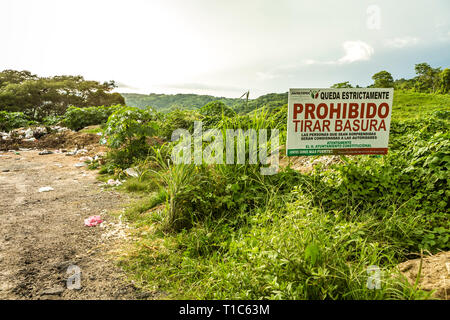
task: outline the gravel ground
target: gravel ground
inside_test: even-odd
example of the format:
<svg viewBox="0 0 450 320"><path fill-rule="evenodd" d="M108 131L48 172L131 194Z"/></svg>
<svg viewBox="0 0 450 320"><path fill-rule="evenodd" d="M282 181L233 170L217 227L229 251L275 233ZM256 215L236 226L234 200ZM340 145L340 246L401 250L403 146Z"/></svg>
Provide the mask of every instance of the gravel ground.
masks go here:
<svg viewBox="0 0 450 320"><path fill-rule="evenodd" d="M84 227L84 219L92 215L99 215L113 226L114 219L106 213L118 209L129 200L122 194L109 190L102 190L100 182L96 180L96 172L83 167L79 168L73 165L79 162L79 157L70 157L63 154L38 155L39 151L26 151L19 154L11 152L0 152L0 299L131 299L148 298L125 279L125 275L114 263L110 253L119 240L101 236L108 230L100 227ZM68 277L76 288L76 271L81 271L81 289L67 288ZM48 192L39 192L40 187L51 187L55 190Z"/></svg>

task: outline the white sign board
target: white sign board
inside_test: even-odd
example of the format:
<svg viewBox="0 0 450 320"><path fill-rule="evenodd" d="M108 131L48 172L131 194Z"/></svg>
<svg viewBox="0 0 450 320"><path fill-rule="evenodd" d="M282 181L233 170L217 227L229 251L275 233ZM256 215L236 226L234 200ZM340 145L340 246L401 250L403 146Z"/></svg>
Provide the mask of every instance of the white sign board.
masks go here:
<svg viewBox="0 0 450 320"><path fill-rule="evenodd" d="M345 89L290 89L288 107L287 140L287 156L295 156L325 155L334 154L387 154L394 88L347 88Z"/></svg>

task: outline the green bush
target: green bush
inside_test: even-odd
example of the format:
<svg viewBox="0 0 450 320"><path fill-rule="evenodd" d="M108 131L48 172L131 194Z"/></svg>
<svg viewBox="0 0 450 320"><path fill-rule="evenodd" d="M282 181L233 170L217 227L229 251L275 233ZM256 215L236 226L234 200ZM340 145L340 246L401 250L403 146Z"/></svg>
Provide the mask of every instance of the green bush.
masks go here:
<svg viewBox="0 0 450 320"><path fill-rule="evenodd" d="M43 118L42 122L44 125L51 126L61 124L63 124L64 116L60 116L54 115L52 116L48 116L44 118Z"/></svg>
<svg viewBox="0 0 450 320"><path fill-rule="evenodd" d="M117 105L114 106L103 106L93 107L79 108L72 106L68 108L64 116L62 123L67 127L73 130L77 131L82 129L88 126L101 124L106 122L111 114L123 106Z"/></svg>
<svg viewBox="0 0 450 320"><path fill-rule="evenodd" d="M334 170L322 171L318 170L315 174L316 178L310 189L315 195L316 205L321 206L330 211L336 210L350 214L354 212L361 213L375 207L378 211L378 216L382 219L394 214L405 222L395 232L396 241L411 250L427 249L432 251L449 249L450 225L448 219L450 196L450 180L448 171L450 166L450 133L438 132L427 140L417 139L421 133L417 132L414 140L410 140L409 145L399 150L393 150L384 158L361 157L345 159L345 163L334 166ZM401 204L400 208L394 213L391 207L395 204Z"/></svg>
<svg viewBox="0 0 450 320"><path fill-rule="evenodd" d="M194 122L202 120L204 117L196 111L184 110L176 109L165 115L160 125L160 129L158 134L165 139L170 141L173 132L178 129L185 129L192 133L194 126Z"/></svg>
<svg viewBox="0 0 450 320"><path fill-rule="evenodd" d="M23 113L21 112L14 112L0 111L0 131L5 131L7 132L17 128L24 127L28 126L29 125L35 124L35 122L31 121L30 118Z"/></svg>
<svg viewBox="0 0 450 320"><path fill-rule="evenodd" d="M105 137L101 139L109 145L112 149L109 155L110 160L120 167L125 168L131 166L134 162L147 156L151 146L147 143L146 138L154 135L158 129L157 119L158 115L150 109L143 110L131 107L121 107L109 116L104 132Z"/></svg>
<svg viewBox="0 0 450 320"><path fill-rule="evenodd" d="M235 111L233 111L230 107L226 106L223 102L219 101L214 101L209 103L204 106L199 110L201 114L205 116L204 123L205 127L213 127L218 123L225 117L232 117L236 115Z"/></svg>

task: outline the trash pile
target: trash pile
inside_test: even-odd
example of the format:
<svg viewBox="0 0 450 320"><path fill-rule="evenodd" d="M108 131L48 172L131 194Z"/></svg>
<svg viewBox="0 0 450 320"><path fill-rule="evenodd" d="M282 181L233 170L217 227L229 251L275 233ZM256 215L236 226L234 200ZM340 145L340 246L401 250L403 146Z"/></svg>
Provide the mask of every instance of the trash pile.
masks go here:
<svg viewBox="0 0 450 320"><path fill-rule="evenodd" d="M70 131L70 129L64 127L56 126L50 126L50 131L45 127L39 127L21 128L15 129L9 132L10 133L4 132L0 132L1 140L5 141L18 140L22 140L26 142L32 142L51 132L59 132Z"/></svg>
<svg viewBox="0 0 450 320"><path fill-rule="evenodd" d="M21 128L15 129L9 132L0 132L0 150L7 150L23 148L48 149L65 148L71 148L76 147L79 149L84 149L89 146L99 144L100 136L90 133L76 132L64 127L56 126L51 126L47 127L39 126L40 127Z"/></svg>

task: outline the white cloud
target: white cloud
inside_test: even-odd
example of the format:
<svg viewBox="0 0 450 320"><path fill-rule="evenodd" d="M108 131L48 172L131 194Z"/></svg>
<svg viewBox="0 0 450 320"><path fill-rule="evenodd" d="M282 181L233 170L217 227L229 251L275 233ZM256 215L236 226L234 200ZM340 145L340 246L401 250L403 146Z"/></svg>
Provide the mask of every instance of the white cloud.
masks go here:
<svg viewBox="0 0 450 320"><path fill-rule="evenodd" d="M398 48L402 48L408 46L416 45L419 41L419 38L406 36L408 37L399 37L385 40L385 45L389 47Z"/></svg>
<svg viewBox="0 0 450 320"><path fill-rule="evenodd" d="M304 60L304 64L309 65L315 64L334 65L338 65L347 64L359 61L366 61L370 59L374 52L374 49L368 44L362 41L359 40L355 41L345 41L342 45L345 52L344 56L337 60L327 61L318 61L311 59Z"/></svg>
<svg viewBox="0 0 450 320"><path fill-rule="evenodd" d="M345 55L337 61L340 64L351 63L359 61L366 61L370 59L374 52L374 49L368 44L362 41L347 41L343 43L343 47L345 51Z"/></svg>

